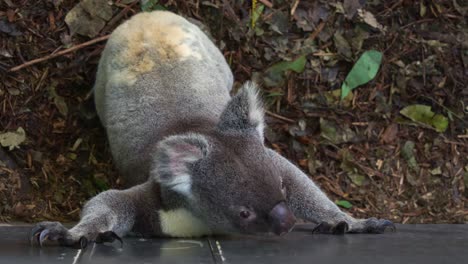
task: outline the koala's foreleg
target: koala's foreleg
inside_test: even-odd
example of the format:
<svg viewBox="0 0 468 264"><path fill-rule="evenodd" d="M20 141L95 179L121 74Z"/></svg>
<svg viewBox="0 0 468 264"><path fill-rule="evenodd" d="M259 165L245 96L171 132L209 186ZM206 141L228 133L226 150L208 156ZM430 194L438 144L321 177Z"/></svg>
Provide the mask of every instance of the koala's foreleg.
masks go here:
<svg viewBox="0 0 468 264"><path fill-rule="evenodd" d="M96 196L86 203L83 209L79 223L72 228L68 229L58 222L42 222L37 224L31 231L31 242L37 241L41 245L46 241L57 241L60 245L84 248L89 241L98 242L111 242L115 240L122 242L121 237L128 233L134 225L138 207L138 199L134 199L139 192L144 191L141 185L125 190L111 190L103 192Z"/></svg>
<svg viewBox="0 0 468 264"><path fill-rule="evenodd" d="M307 175L286 159L272 150L270 150L273 159L281 171L283 178L283 184L286 190L286 194L288 206L292 209L296 216L305 220L318 224L314 231L318 233L383 233L386 229L390 229L394 230L395 228L392 222L387 220L374 218L364 219L356 219L340 210L338 206L329 199Z"/></svg>

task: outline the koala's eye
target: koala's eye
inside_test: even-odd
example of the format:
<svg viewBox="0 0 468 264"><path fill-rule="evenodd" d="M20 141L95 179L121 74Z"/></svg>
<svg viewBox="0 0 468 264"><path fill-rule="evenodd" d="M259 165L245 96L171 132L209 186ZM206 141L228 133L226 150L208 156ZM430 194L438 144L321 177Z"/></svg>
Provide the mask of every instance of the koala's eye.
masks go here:
<svg viewBox="0 0 468 264"><path fill-rule="evenodd" d="M250 212L246 210L242 210L241 212L240 210L240 217L245 218L245 219L250 217Z"/></svg>

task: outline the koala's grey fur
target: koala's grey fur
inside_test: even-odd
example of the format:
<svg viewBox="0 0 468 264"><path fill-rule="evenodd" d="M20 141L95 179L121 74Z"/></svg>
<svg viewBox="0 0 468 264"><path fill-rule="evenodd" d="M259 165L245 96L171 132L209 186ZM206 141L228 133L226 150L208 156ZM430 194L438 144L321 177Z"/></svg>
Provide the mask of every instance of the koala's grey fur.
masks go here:
<svg viewBox="0 0 468 264"><path fill-rule="evenodd" d="M127 183L134 187L124 190L109 190L94 197L85 205L80 222L68 231L58 222L43 222L38 224L32 232L40 241L57 240L64 245L74 245L82 238L93 241L106 239L102 234L124 235L132 231L151 236L185 237L234 232L269 232L268 213L283 200L297 217L319 224L317 232L359 232L378 233L393 225L390 221L374 219L360 220L343 213L299 168L263 145L263 109L254 83L246 83L234 98L229 95L233 82L232 73L222 54L199 28L185 19L169 12L157 11L136 15L113 32L102 55L94 88L97 113L106 129L115 163ZM239 219L239 211L248 211L247 220Z"/></svg>

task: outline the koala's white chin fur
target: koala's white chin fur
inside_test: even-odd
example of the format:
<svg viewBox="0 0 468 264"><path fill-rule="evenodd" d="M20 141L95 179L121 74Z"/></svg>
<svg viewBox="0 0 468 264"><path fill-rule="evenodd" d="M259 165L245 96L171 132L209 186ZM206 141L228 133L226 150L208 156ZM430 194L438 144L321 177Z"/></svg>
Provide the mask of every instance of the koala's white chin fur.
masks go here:
<svg viewBox="0 0 468 264"><path fill-rule="evenodd" d="M199 218L195 217L192 213L185 209L181 208L167 211L161 210L158 211L162 232L167 235L173 237L198 237L206 235L210 235L212 233L210 229Z"/></svg>

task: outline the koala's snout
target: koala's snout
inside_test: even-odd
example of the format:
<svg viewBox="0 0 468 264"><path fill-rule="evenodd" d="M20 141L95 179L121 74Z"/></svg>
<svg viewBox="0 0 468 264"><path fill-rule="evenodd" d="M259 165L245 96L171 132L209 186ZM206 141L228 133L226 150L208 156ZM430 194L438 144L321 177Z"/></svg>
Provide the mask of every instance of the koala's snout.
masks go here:
<svg viewBox="0 0 468 264"><path fill-rule="evenodd" d="M296 219L294 215L285 202L280 202L270 211L269 216L272 226L272 231L277 235L281 236L291 231L295 224L296 220Z"/></svg>

